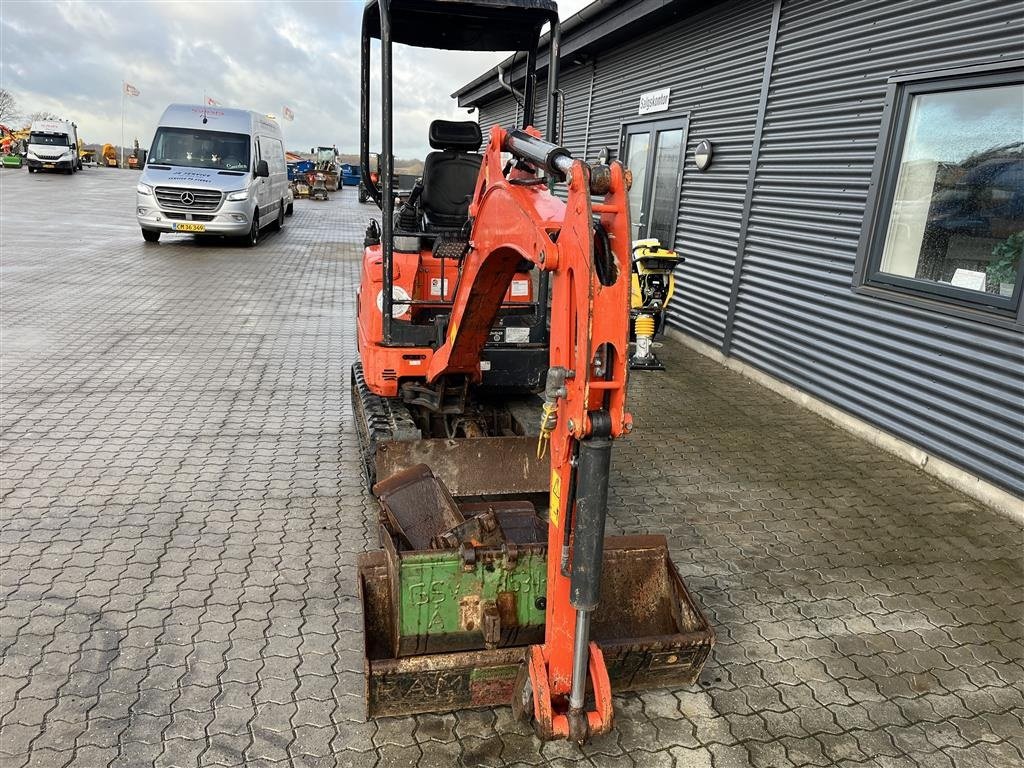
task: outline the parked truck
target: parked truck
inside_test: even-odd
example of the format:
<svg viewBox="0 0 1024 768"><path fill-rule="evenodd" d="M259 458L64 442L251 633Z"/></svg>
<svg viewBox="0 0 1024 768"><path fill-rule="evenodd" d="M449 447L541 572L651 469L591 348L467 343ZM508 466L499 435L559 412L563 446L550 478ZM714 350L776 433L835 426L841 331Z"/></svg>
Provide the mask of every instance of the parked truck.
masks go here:
<svg viewBox="0 0 1024 768"><path fill-rule="evenodd" d="M31 124L26 155L29 173L47 170L61 171L70 174L82 169L82 162L77 150L78 143L77 126L73 122L62 120L36 120Z"/></svg>

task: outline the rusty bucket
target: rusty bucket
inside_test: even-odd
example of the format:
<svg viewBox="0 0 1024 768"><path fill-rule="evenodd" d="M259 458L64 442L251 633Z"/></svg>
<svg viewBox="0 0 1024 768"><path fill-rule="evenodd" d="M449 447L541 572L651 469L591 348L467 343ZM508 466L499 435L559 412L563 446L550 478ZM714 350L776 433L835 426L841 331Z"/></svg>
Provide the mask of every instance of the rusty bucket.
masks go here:
<svg viewBox="0 0 1024 768"><path fill-rule="evenodd" d="M362 554L359 561L359 586L364 615L365 643L365 695L369 717L448 711L510 703L515 680L529 643L538 641L544 628L535 621L526 625L502 623L513 614L500 608L501 597L493 594L453 594L450 567L434 582L418 570L415 583L419 601L454 599L459 607L469 604L473 630L466 630L467 618L450 612L453 621L462 621L458 631L450 633L451 625L438 624L441 634L432 637L429 611L418 626L423 636L403 634L399 626L401 601L409 595L398 590L394 580L424 552L390 550ZM691 685L696 680L714 644L714 634L670 560L664 536L607 537L602 576L602 601L593 618L592 637L601 647L614 691ZM527 550L539 557L507 584L530 587L516 594L530 601L543 594L542 586L533 582L546 568L545 544L526 544ZM472 561L483 569L507 567L508 547L473 550ZM475 622L484 620L479 607L493 596L498 630L490 635ZM466 568L466 547L456 550L431 550L434 558L450 557L460 569ZM485 581L460 580L458 588ZM532 603L542 613L543 603ZM515 567L522 565L518 551Z"/></svg>

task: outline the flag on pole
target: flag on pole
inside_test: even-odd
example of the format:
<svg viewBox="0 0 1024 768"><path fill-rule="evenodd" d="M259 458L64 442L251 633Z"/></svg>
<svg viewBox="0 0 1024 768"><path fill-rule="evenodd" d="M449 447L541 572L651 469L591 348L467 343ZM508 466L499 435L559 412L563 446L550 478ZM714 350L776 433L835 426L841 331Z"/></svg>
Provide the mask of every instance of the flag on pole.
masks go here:
<svg viewBox="0 0 1024 768"><path fill-rule="evenodd" d="M290 121L294 121L294 113L289 107L285 106L282 111L282 116L284 120Z"/></svg>
<svg viewBox="0 0 1024 768"><path fill-rule="evenodd" d="M124 87L124 92L127 96L132 97L138 97L140 94L139 90L134 86L129 83L125 82Z"/></svg>
<svg viewBox="0 0 1024 768"><path fill-rule="evenodd" d="M219 106L220 102L211 97L207 97L206 100L206 105L209 106Z"/></svg>

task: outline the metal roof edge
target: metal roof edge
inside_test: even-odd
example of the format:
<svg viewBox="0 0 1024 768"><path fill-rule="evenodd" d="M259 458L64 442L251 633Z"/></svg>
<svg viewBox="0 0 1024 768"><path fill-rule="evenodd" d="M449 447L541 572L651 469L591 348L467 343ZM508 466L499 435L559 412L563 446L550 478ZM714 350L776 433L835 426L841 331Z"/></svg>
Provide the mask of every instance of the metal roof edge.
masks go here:
<svg viewBox="0 0 1024 768"><path fill-rule="evenodd" d="M683 17L717 4L718 0L619 0L596 0L561 23L561 58L563 59L623 35L643 23L649 23L664 17ZM516 57L510 56L451 94L460 107L477 106L504 92L497 80L498 69L508 67ZM550 34L541 37L537 68L538 74L546 69ZM509 74L513 83L522 77L518 63L515 72ZM524 69L526 57L519 57Z"/></svg>

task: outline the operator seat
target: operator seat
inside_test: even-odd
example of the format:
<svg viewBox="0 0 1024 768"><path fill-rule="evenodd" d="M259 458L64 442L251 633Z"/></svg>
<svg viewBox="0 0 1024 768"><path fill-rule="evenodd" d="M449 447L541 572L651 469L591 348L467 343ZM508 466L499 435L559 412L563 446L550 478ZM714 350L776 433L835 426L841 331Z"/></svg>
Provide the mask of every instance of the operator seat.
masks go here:
<svg viewBox="0 0 1024 768"><path fill-rule="evenodd" d="M429 126L429 144L435 151L428 154L425 160L421 180L422 189L419 202L428 230L449 229L460 229L468 219L468 206L474 190L483 156L477 151L483 142L479 124L472 121L461 122L441 120L434 120Z"/></svg>

